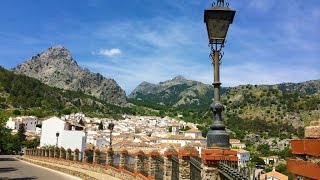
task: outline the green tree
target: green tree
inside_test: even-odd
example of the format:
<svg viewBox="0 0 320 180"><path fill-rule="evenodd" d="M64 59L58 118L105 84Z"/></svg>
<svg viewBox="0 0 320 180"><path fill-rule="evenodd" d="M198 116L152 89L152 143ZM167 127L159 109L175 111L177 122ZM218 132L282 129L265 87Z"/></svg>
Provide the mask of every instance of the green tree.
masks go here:
<svg viewBox="0 0 320 180"><path fill-rule="evenodd" d="M35 148L39 146L40 144L40 139L38 138L34 139L25 141L24 145L28 148Z"/></svg>
<svg viewBox="0 0 320 180"><path fill-rule="evenodd" d="M79 124L83 126L85 126L85 124L82 119L80 119Z"/></svg>
<svg viewBox="0 0 320 180"><path fill-rule="evenodd" d="M103 130L103 125L102 120L99 124L99 125L98 129L101 130Z"/></svg>
<svg viewBox="0 0 320 180"><path fill-rule="evenodd" d="M19 128L17 134L18 138L20 143L23 143L26 139L26 137L25 132L26 132L25 128L25 124L24 123L20 123Z"/></svg>
<svg viewBox="0 0 320 180"><path fill-rule="evenodd" d="M21 111L17 109L16 108L13 112L14 115L21 115Z"/></svg>
<svg viewBox="0 0 320 180"><path fill-rule="evenodd" d="M260 154L267 155L270 153L270 146L267 144L262 144L257 146L257 151L260 151L262 153Z"/></svg>
<svg viewBox="0 0 320 180"><path fill-rule="evenodd" d="M253 154L250 161L255 164L258 165L265 165L265 161L264 163L263 159L261 159L258 155L254 154Z"/></svg>

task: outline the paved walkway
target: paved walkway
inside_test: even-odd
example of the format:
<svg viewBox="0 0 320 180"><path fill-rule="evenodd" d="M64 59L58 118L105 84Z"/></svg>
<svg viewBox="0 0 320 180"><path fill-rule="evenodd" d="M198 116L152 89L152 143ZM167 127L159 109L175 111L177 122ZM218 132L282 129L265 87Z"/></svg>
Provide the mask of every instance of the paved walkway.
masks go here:
<svg viewBox="0 0 320 180"><path fill-rule="evenodd" d="M36 165L22 161L15 159L14 156L8 155L1 155L0 158L0 180L30 180L34 179L47 180L79 180L81 179L67 174L66 174Z"/></svg>
<svg viewBox="0 0 320 180"><path fill-rule="evenodd" d="M88 176L92 177L92 179L105 180L119 180L119 179L103 173L100 173L83 169L73 167L69 166L62 165L60 164L56 164L42 161L33 159L32 158L24 157L22 158L24 159L35 162L36 163L47 164L45 165L54 166L63 169L65 169L73 171L82 173Z"/></svg>

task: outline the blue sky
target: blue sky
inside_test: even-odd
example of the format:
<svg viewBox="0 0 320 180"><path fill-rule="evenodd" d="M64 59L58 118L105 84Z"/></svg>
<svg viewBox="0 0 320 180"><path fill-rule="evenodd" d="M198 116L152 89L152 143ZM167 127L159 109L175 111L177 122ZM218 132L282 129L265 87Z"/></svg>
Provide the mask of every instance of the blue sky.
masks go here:
<svg viewBox="0 0 320 180"><path fill-rule="evenodd" d="M159 1L149 0L130 0L126 1L112 0L57 0L53 1L45 0L2 0L0 8L0 65L6 68L12 68L51 46L62 45L68 48L79 65L114 79L128 94L143 81L156 83L170 79L177 75L181 75L189 79L211 84L213 76L206 31L203 21L203 12L205 8L209 8L212 2L208 0L163 0ZM272 84L284 82L299 82L316 79L320 79L320 65L319 61L320 45L320 0L303 1L299 0L229 0L230 7L237 11L235 19L229 30L221 68L221 80L223 86L234 86L242 84Z"/></svg>

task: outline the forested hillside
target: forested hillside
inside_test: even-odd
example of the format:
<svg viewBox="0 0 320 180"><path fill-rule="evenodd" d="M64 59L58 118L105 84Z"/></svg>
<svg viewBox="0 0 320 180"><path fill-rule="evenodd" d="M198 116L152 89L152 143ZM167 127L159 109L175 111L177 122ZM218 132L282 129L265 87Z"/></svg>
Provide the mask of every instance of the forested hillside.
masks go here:
<svg viewBox="0 0 320 180"><path fill-rule="evenodd" d="M240 138L250 132L261 135L266 134L269 136L278 136L279 132L283 132L283 137L290 137L293 135L303 136L303 127L308 124L311 120L320 119L320 81L316 80L300 83L285 83L274 85L245 85L229 88L222 88L222 96L221 100L225 107L223 117L228 128L236 133ZM172 80L166 81L157 85L145 83L140 84L129 97L129 102L142 106L148 107L159 110L159 114L163 116L167 115L172 116L183 115L182 119L200 124L200 128L205 132L212 120L213 115L209 108L212 102L213 90L212 86L182 78L175 78ZM182 103L177 103L185 99L189 100ZM204 93L198 93L200 88L207 91L199 91Z"/></svg>
<svg viewBox="0 0 320 180"><path fill-rule="evenodd" d="M1 67L0 68L0 110L5 111L8 115L13 113L17 115L21 114L34 115L40 117L45 117L51 115L68 114L72 112L83 112L89 115L102 116L117 116L123 113L132 113L131 108L121 107L105 103L105 101L100 100L92 96L87 95L80 91L74 91L64 90L48 86L33 78L22 75L18 75Z"/></svg>

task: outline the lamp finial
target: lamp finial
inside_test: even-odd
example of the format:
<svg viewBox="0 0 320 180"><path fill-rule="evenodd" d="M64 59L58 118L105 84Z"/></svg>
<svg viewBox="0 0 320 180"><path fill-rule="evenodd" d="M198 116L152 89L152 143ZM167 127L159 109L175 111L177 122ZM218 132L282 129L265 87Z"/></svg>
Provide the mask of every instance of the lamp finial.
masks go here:
<svg viewBox="0 0 320 180"><path fill-rule="evenodd" d="M225 1L223 0L217 0L215 4L213 1L212 6L212 7L216 6L217 7L224 7L226 5L228 8L229 4L230 3L225 3Z"/></svg>

